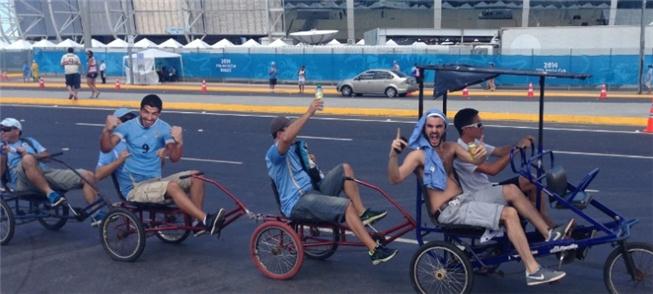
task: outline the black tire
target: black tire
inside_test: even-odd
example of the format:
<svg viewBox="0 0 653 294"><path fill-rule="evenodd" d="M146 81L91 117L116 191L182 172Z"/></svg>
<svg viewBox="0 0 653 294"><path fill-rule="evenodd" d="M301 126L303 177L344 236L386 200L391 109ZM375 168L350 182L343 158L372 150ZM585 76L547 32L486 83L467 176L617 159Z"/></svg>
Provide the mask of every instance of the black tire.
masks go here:
<svg viewBox="0 0 653 294"><path fill-rule="evenodd" d="M47 217L42 217L38 218L38 222L44 227L49 230L53 230L54 231L58 230L64 226L68 220L69 210L68 206L65 203L54 208L51 208L45 211L48 215Z"/></svg>
<svg viewBox="0 0 653 294"><path fill-rule="evenodd" d="M636 242L631 243L625 243L627 250L632 257L635 268L635 281L627 271L621 248L617 246L608 256L604 265L604 282L607 289L610 293L653 293L653 245L648 243Z"/></svg>
<svg viewBox="0 0 653 294"><path fill-rule="evenodd" d="M103 221L99 230L101 241L106 253L113 259L119 261L135 261L140 256L144 249L146 237L143 227L139 219L133 213L126 209L122 208L114 208L108 214Z"/></svg>
<svg viewBox="0 0 653 294"><path fill-rule="evenodd" d="M15 217L11 208L4 200L0 200L0 245L4 245L8 244L13 237L15 230Z"/></svg>
<svg viewBox="0 0 653 294"><path fill-rule="evenodd" d="M434 241L423 245L412 257L410 271L410 278L413 288L419 293L470 293L473 285L474 277L471 265L465 254L452 244L439 241Z"/></svg>
<svg viewBox="0 0 653 294"><path fill-rule="evenodd" d="M340 237L339 231L336 226L331 226L327 228L323 227L321 228L315 225L295 225L297 231L303 244L304 250L304 254L308 257L312 259L325 260L334 254L338 247L338 241ZM317 242L321 243L328 242L323 245L315 246Z"/></svg>
<svg viewBox="0 0 653 294"><path fill-rule="evenodd" d="M156 231L156 236L162 241L166 243L177 244L182 242L189 237L191 232L188 230L181 229L179 230L174 230ZM169 226L173 226L177 225L181 226L185 225L185 215L178 215L169 215L163 216L167 219L165 224Z"/></svg>
<svg viewBox="0 0 653 294"><path fill-rule="evenodd" d="M291 227L284 223L277 221L266 221L256 228L250 240L250 255L257 268L268 278L279 280L285 280L290 279L298 273L303 263L304 254L302 245L298 235Z"/></svg>
<svg viewBox="0 0 653 294"><path fill-rule="evenodd" d="M393 98L397 96L398 92L395 88L391 87L389 87L385 89L385 95L390 98Z"/></svg>
<svg viewBox="0 0 653 294"><path fill-rule="evenodd" d="M354 94L352 88L349 86L342 86L340 90L342 96L346 97L350 97Z"/></svg>

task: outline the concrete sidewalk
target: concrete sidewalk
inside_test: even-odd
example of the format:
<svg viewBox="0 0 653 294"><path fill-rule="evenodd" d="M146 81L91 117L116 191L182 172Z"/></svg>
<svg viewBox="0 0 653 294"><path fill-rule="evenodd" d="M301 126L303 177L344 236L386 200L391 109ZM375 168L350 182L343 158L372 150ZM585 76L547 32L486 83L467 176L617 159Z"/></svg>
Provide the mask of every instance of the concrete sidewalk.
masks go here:
<svg viewBox="0 0 653 294"><path fill-rule="evenodd" d="M298 95L296 86L286 85L278 86L273 95L265 84L209 83L206 92L201 91L199 83L171 83L147 86L132 86L122 85L120 90L115 89L113 84L100 85L101 99L93 99L83 98L90 93L83 87L78 101L67 100L62 80L47 81L43 89L39 88L38 83L18 83L0 82L0 104L26 104L104 107L126 107L137 108L144 92L162 93L166 109L206 111L300 114L304 112L308 103L312 99L313 87L307 87L305 95ZM545 103L545 119L546 123L588 124L636 127L641 130L647 125L651 103L647 96L625 93L620 93L620 98L613 97L618 94L610 92L607 100L598 100L597 93L586 91L567 91L553 90L546 92L546 99L556 99ZM517 91L501 90L494 92L472 89L469 99L454 93L449 96L447 116L453 117L457 110L467 107L472 107L481 111L485 120L500 121L538 122L538 99L526 97L526 91ZM393 118L416 118L418 102L416 96L402 98L370 97L340 97L333 86L327 86L325 90L325 109L320 115L371 116ZM433 101L431 97L425 97L424 108L436 107L441 108L442 100Z"/></svg>

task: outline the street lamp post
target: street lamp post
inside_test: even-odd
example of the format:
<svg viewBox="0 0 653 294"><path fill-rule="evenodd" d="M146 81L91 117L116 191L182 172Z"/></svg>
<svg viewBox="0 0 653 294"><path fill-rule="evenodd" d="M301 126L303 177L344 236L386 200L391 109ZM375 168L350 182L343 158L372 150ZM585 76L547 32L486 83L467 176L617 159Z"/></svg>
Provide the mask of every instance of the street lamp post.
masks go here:
<svg viewBox="0 0 653 294"><path fill-rule="evenodd" d="M638 94L642 94L643 90L644 61L645 41L645 12L646 4L647 0L642 0L641 14L640 27L640 43L639 58L640 56L639 65L639 75L638 90Z"/></svg>

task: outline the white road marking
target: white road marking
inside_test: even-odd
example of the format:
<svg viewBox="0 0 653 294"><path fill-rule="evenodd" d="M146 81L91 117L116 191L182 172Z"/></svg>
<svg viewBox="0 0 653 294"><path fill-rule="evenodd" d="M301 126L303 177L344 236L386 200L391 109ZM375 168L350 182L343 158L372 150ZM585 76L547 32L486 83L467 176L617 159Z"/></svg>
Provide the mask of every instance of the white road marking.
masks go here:
<svg viewBox="0 0 653 294"><path fill-rule="evenodd" d="M81 126L85 126L100 127L104 127L104 124L88 123L75 123L75 125Z"/></svg>
<svg viewBox="0 0 653 294"><path fill-rule="evenodd" d="M555 155L556 154L580 155L588 156L609 157L623 158L636 159L649 159L649 160L653 159L653 156L628 155L620 154L598 153L583 152L563 151L555 150L557 151L553 151Z"/></svg>
<svg viewBox="0 0 653 294"><path fill-rule="evenodd" d="M298 136L298 138L312 139L321 140L341 141L352 141L354 140L350 138L346 138L328 137L310 136Z"/></svg>
<svg viewBox="0 0 653 294"><path fill-rule="evenodd" d="M183 160L190 161L204 162L215 163L229 164L236 165L242 165L243 163L244 162L236 161L228 161L224 160L206 159L198 158L188 157L184 157L180 158Z"/></svg>

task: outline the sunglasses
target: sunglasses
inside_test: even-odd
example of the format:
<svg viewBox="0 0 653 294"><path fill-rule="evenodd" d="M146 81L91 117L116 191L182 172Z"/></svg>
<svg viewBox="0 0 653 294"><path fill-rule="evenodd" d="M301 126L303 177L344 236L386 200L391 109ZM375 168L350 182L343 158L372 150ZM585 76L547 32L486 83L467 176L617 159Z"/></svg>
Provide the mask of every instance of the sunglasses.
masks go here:
<svg viewBox="0 0 653 294"><path fill-rule="evenodd" d="M1 128L0 126L0 131L5 132L9 132L13 130L15 128L11 127L7 127L3 126Z"/></svg>
<svg viewBox="0 0 653 294"><path fill-rule="evenodd" d="M476 122L478 123L473 123L469 125L463 126L462 129L469 128L479 128L483 127L483 124L480 122Z"/></svg>

